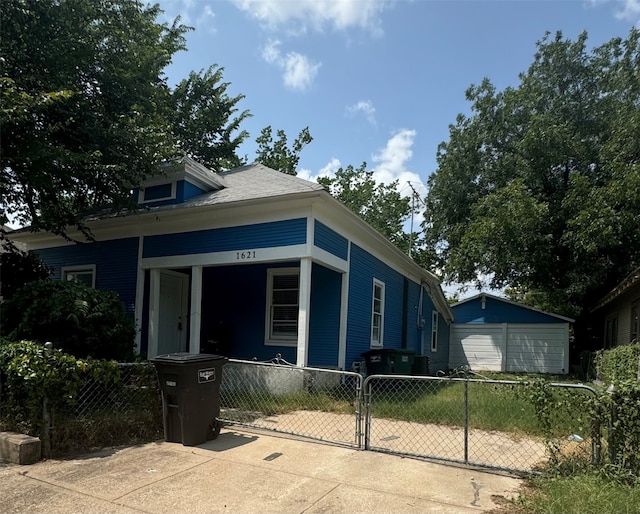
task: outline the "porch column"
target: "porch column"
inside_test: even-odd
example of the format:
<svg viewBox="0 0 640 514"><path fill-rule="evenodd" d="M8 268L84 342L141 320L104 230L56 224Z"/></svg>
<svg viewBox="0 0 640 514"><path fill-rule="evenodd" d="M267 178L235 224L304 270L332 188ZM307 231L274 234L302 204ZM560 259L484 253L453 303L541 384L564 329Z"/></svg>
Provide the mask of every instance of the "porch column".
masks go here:
<svg viewBox="0 0 640 514"><path fill-rule="evenodd" d="M158 346L159 315L160 299L160 271L157 269L151 269L150 272L149 315L148 338L148 349L147 353L149 359L157 356Z"/></svg>
<svg viewBox="0 0 640 514"><path fill-rule="evenodd" d="M311 279L312 261L310 257L301 258L300 265L299 304L298 327L297 350L297 357L296 364L299 366L308 366L309 330L310 303L311 299Z"/></svg>
<svg viewBox="0 0 640 514"><path fill-rule="evenodd" d="M190 324L190 353L199 354L201 350L200 348L201 340L201 313L202 291L202 274L203 270L202 266L193 266L191 269L191 301Z"/></svg>
<svg viewBox="0 0 640 514"><path fill-rule="evenodd" d="M347 328L348 303L349 283L349 273L341 273L341 294L340 317L339 337L338 356L338 365L341 370L352 371L351 369L346 367L346 350Z"/></svg>

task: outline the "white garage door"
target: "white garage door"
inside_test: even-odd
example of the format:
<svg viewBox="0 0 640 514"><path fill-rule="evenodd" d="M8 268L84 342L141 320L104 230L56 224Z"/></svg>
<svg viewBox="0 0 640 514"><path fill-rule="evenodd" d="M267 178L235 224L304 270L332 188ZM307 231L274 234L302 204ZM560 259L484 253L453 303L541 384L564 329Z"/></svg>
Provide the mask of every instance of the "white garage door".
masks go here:
<svg viewBox="0 0 640 514"><path fill-rule="evenodd" d="M568 372L568 324L534 324L530 325L516 324L509 324L507 332L507 343L506 370L513 372L529 372L563 374Z"/></svg>
<svg viewBox="0 0 640 514"><path fill-rule="evenodd" d="M466 364L475 370L521 372L552 373L562 374L568 372L568 324L463 324L451 326L449 366L453 368Z"/></svg>
<svg viewBox="0 0 640 514"><path fill-rule="evenodd" d="M450 334L449 368L454 368L464 365L469 365L473 370L501 371L503 367L503 360L505 349L504 326L500 324L452 324Z"/></svg>

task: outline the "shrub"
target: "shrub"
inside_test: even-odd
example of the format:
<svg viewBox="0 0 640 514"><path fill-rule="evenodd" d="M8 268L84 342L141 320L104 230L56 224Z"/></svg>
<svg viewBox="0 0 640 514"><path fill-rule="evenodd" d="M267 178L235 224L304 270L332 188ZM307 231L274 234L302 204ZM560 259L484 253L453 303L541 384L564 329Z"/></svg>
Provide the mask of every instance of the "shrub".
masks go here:
<svg viewBox="0 0 640 514"><path fill-rule="evenodd" d="M47 279L52 271L34 254L22 252L16 249L0 254L0 274L1 278L0 287L0 295L5 300L10 299L21 287L30 282Z"/></svg>
<svg viewBox="0 0 640 514"><path fill-rule="evenodd" d="M74 281L60 281L48 280L28 283L16 292L12 298L3 304L2 315L2 333L12 340L31 340L43 343L47 341L53 342L55 347L79 358L89 357L122 361L134 360L135 323L126 311L122 302L116 292L93 289Z"/></svg>
<svg viewBox="0 0 640 514"><path fill-rule="evenodd" d="M596 353L595 359L596 373L597 378L606 384L615 384L625 381L639 381L640 377L640 344L632 344L620 346L609 350L602 350Z"/></svg>
<svg viewBox="0 0 640 514"><path fill-rule="evenodd" d="M2 393L2 421L6 429L23 431L31 435L39 436L43 428L43 399L47 397L50 409L61 414L70 410L81 386L87 377L95 377L107 383L114 383L117 377L116 363L90 359L84 360L78 359L59 350L47 351L42 344L29 341L9 341L4 339L0 341L0 386Z"/></svg>

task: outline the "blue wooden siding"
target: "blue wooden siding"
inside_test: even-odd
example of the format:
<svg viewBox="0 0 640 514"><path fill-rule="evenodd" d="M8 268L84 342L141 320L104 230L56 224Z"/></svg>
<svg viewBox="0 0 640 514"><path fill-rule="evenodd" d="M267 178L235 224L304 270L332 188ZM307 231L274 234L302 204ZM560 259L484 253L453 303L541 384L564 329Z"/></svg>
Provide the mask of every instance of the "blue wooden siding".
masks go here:
<svg viewBox="0 0 640 514"><path fill-rule="evenodd" d="M361 353L370 350L371 332L373 278L377 279L385 283L385 301L383 343L383 348L401 348L403 335L402 313L403 299L403 276L355 244L351 244L348 318L347 339L346 366L349 370L353 361L362 361Z"/></svg>
<svg viewBox="0 0 640 514"><path fill-rule="evenodd" d="M204 268L203 275L202 322L201 327L203 339L208 339L217 329L218 325L226 326L230 337L229 357L250 360L254 358L260 361L272 359L279 352L286 361L296 363L296 347L268 346L264 345L265 335L265 319L267 275L267 269L281 266L294 267L298 263L286 263L281 265L265 264L227 266Z"/></svg>
<svg viewBox="0 0 640 514"><path fill-rule="evenodd" d="M311 306L308 365L319 367L336 367L338 363L339 333L340 321L341 274L315 264L312 268Z"/></svg>
<svg viewBox="0 0 640 514"><path fill-rule="evenodd" d="M487 296L486 301L485 309L482 309L482 303L481 296L475 299L452 307L455 317L455 323L566 323L567 321L550 315L532 310L525 307L501 301Z"/></svg>
<svg viewBox="0 0 640 514"><path fill-rule="evenodd" d="M315 220L314 229L314 245L344 260L347 260L348 254L348 243L347 239L343 237L319 221Z"/></svg>
<svg viewBox="0 0 640 514"><path fill-rule="evenodd" d="M212 267L203 269L203 289L201 334L203 342L213 337L224 327L223 332L229 336L229 357L248 360L255 358L260 361L272 359L279 352L286 361L295 363L297 351L296 347L264 345L266 304L267 270L271 268L284 267L297 267L298 263L280 263L276 264L264 264ZM337 366L339 338L341 279L341 275L318 265L312 267L312 288L309 357L308 361L310 366Z"/></svg>
<svg viewBox="0 0 640 514"><path fill-rule="evenodd" d="M206 191L198 187L187 181L180 181L178 184L178 197L182 201L186 201L197 196L203 195Z"/></svg>
<svg viewBox="0 0 640 514"><path fill-rule="evenodd" d="M62 267L92 265L96 265L96 289L113 290L119 294L128 312L133 315L134 311L137 270L138 238L127 238L115 240L89 243L37 250L37 253L46 265L53 269L52 279L62 279Z"/></svg>
<svg viewBox="0 0 640 514"><path fill-rule="evenodd" d="M306 244L306 218L295 219L244 226L214 229L144 237L143 258L240 250L245 249L266 248L302 244Z"/></svg>

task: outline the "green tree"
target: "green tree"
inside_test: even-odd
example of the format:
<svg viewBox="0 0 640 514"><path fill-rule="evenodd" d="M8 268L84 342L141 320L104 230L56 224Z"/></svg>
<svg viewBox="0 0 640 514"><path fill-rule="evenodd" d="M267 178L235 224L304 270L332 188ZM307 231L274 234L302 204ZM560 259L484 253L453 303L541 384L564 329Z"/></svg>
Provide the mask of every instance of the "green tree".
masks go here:
<svg viewBox="0 0 640 514"><path fill-rule="evenodd" d="M407 254L411 245L411 238L415 238L415 234L408 234L404 232L403 226L412 214L412 206L410 198L402 196L399 191L397 180L389 184L377 183L373 176L373 172L365 170L367 165L364 161L359 167L355 168L351 165L337 170L333 178L325 177L318 178L318 182L326 188L330 194L339 200Z"/></svg>
<svg viewBox="0 0 640 514"><path fill-rule="evenodd" d="M427 243L450 282L472 282L485 274L491 287L509 287L512 294L537 306L571 316L583 316L591 305L640 262L640 32L633 28L626 39L616 38L588 52L586 32L573 41L548 34L539 42L532 66L520 76L520 86L497 92L488 79L466 91L473 113L469 116L460 115L450 128L449 141L438 146L438 170L429 178L424 229Z"/></svg>
<svg viewBox="0 0 640 514"><path fill-rule="evenodd" d="M271 125L263 128L260 135L256 140L258 147L256 151L256 160L266 166L290 175L297 175L297 169L302 149L313 140L308 127L303 128L290 149L285 131L281 129L277 130L277 134L278 140L273 140Z"/></svg>
<svg viewBox="0 0 640 514"><path fill-rule="evenodd" d="M76 227L91 237L79 214L104 206L130 207L130 190L145 177L156 172L158 163L176 156L182 151L204 159L212 166L218 157L223 165L235 162L232 153L246 135L230 136L247 113L229 122L241 97L227 98L225 84L215 86L221 78L221 70L214 67L201 74L193 74L173 90L168 86L164 71L175 53L184 49L185 35L190 29L176 20L171 24L156 22L162 11L158 6L145 6L140 0L5 0L0 5L2 36L0 40L0 181L3 225L10 220L37 230L45 230L65 236L69 227Z"/></svg>
<svg viewBox="0 0 640 514"><path fill-rule="evenodd" d="M239 129L241 122L251 116L247 109L238 114L237 104L244 98L242 94L231 98L227 93L229 83L222 82L223 76L223 68L213 65L206 70L199 73L191 72L188 78L181 81L171 93L171 107L169 115L177 146L183 150L191 157L217 172L239 166L244 162L236 153L237 149L248 136L248 132Z"/></svg>

